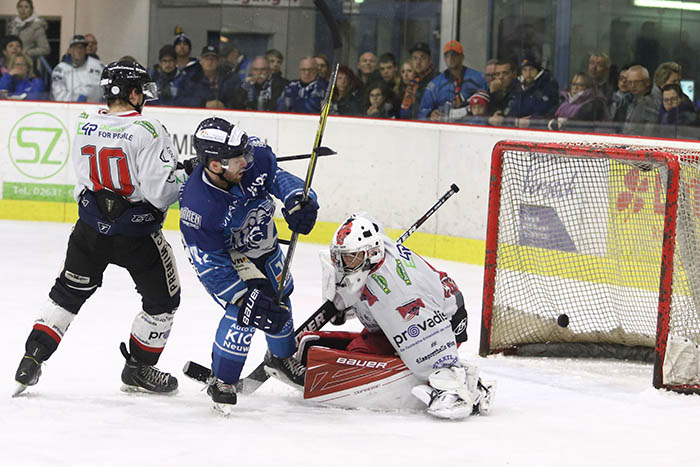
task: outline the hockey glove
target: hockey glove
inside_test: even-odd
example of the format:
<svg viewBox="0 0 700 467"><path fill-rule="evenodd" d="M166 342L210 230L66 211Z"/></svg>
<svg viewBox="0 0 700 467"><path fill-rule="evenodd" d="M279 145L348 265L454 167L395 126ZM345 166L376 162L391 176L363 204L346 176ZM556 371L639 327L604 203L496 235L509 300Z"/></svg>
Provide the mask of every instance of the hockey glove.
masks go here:
<svg viewBox="0 0 700 467"><path fill-rule="evenodd" d="M272 334L276 334L280 332L291 315L288 308L282 305L277 304L274 297L264 294L259 288L251 288L247 293L239 310L237 318L239 326L253 326L266 332Z"/></svg>
<svg viewBox="0 0 700 467"><path fill-rule="evenodd" d="M284 207L282 208L282 212L289 227L292 231L305 235L311 231L315 223L319 206L315 199L310 196L305 202L301 202L304 194L300 192L287 198L284 203Z"/></svg>
<svg viewBox="0 0 700 467"><path fill-rule="evenodd" d="M176 169L183 169L188 176L191 175L194 170L197 166L198 165L198 161L196 157L194 157L177 163Z"/></svg>

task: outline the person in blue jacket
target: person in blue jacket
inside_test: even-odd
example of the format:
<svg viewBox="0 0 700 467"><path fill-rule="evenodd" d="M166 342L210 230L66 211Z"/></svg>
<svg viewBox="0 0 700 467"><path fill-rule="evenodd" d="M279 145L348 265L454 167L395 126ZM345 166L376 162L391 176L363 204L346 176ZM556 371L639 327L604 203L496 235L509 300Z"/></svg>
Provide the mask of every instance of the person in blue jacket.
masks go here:
<svg viewBox="0 0 700 467"><path fill-rule="evenodd" d="M299 68L300 74L300 79L292 81L285 87L283 92L278 101L277 110L283 112L306 113L319 113L321 109L322 103L328 83L326 80L319 76L317 66L312 57L305 57L300 60Z"/></svg>
<svg viewBox="0 0 700 467"><path fill-rule="evenodd" d="M457 40L451 40L444 46L444 56L447 67L445 71L436 76L427 86L422 98L418 114L418 119L429 119L435 121L444 120L448 118L449 109L465 107L470 97L478 90L487 88L487 84L482 73L463 65L464 60L463 47Z"/></svg>
<svg viewBox="0 0 700 467"><path fill-rule="evenodd" d="M32 62L28 55L21 53L11 57L8 64L8 72L0 77L0 94L2 97L19 100L39 100L44 96L45 86L41 79L34 76Z"/></svg>
<svg viewBox="0 0 700 467"><path fill-rule="evenodd" d="M301 234L309 234L315 223L318 207L315 193L311 190L304 202L304 182L299 178L277 167L276 158L270 147L256 137L250 137L238 126L216 116L202 120L193 136L198 163L180 192L180 227L187 252L203 286L225 311L217 329L212 350L212 372L215 377L206 389L213 401L215 409L226 413L237 400L235 385L238 381L256 328L264 331L268 347L265 362L266 372L298 388L303 387L305 372L303 365L292 356L296 349L290 299L294 284L290 276L284 285L281 302L277 303L276 296L284 261L273 219L275 208L273 196L283 202L282 212L290 229Z"/></svg>

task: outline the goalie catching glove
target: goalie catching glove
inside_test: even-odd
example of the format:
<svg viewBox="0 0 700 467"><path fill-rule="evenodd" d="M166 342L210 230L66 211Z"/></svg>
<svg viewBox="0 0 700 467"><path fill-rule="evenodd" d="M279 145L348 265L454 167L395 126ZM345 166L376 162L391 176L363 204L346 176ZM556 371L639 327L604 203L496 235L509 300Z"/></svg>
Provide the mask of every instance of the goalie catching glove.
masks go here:
<svg viewBox="0 0 700 467"><path fill-rule="evenodd" d="M291 316L289 309L285 306L277 303L273 294L266 294L267 288L250 287L247 293L244 297L237 316L239 325L244 326L253 326L266 332L272 334L276 334L280 332Z"/></svg>
<svg viewBox="0 0 700 467"><path fill-rule="evenodd" d="M284 202L284 206L281 211L291 231L304 235L308 234L312 229L316 221L319 206L316 200L310 192L308 199L303 202L303 193L299 192L288 197Z"/></svg>

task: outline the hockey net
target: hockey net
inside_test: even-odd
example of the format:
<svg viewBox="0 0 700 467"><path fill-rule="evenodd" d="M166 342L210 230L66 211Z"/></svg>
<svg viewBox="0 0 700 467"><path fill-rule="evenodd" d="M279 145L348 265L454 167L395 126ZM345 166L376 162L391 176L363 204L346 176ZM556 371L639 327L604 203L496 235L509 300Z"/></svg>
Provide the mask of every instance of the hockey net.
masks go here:
<svg viewBox="0 0 700 467"><path fill-rule="evenodd" d="M492 159L480 352L481 356L498 352L523 355L637 359L654 361L653 385L683 392L700 392L700 152L663 148L578 144L499 142L494 149Z"/></svg>

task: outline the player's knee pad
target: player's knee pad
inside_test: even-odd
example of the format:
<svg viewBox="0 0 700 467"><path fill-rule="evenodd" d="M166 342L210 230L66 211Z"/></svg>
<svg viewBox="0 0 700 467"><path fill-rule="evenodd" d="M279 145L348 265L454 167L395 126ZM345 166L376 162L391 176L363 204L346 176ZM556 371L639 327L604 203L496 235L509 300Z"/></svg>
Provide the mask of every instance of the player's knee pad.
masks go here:
<svg viewBox="0 0 700 467"><path fill-rule="evenodd" d="M221 320L217 329L212 351L212 368L214 375L223 381L230 384L239 380L241 372L249 351L255 329L254 327L245 327L238 324L235 313L230 313L227 307L227 312Z"/></svg>
<svg viewBox="0 0 700 467"><path fill-rule="evenodd" d="M102 284L102 277L89 277L80 275L63 268L48 296L59 306L76 315L85 302L97 289Z"/></svg>
<svg viewBox="0 0 700 467"><path fill-rule="evenodd" d="M52 300L48 300L42 307L40 311L40 315L36 321L26 343L27 352L29 350L31 341L40 343L43 351L41 355L36 356L42 361L48 359L55 350L62 339L69 326L76 315L70 312L57 304Z"/></svg>
<svg viewBox="0 0 700 467"><path fill-rule="evenodd" d="M164 313L152 315L142 311L136 315L133 323L130 338L130 352L132 357L137 360L146 364L153 365L157 362L170 334L174 318L173 313Z"/></svg>
<svg viewBox="0 0 700 467"><path fill-rule="evenodd" d="M159 315L165 313L174 314L180 303L180 291L179 288L173 296L158 300L144 297L142 299L142 305L143 311L150 315Z"/></svg>

